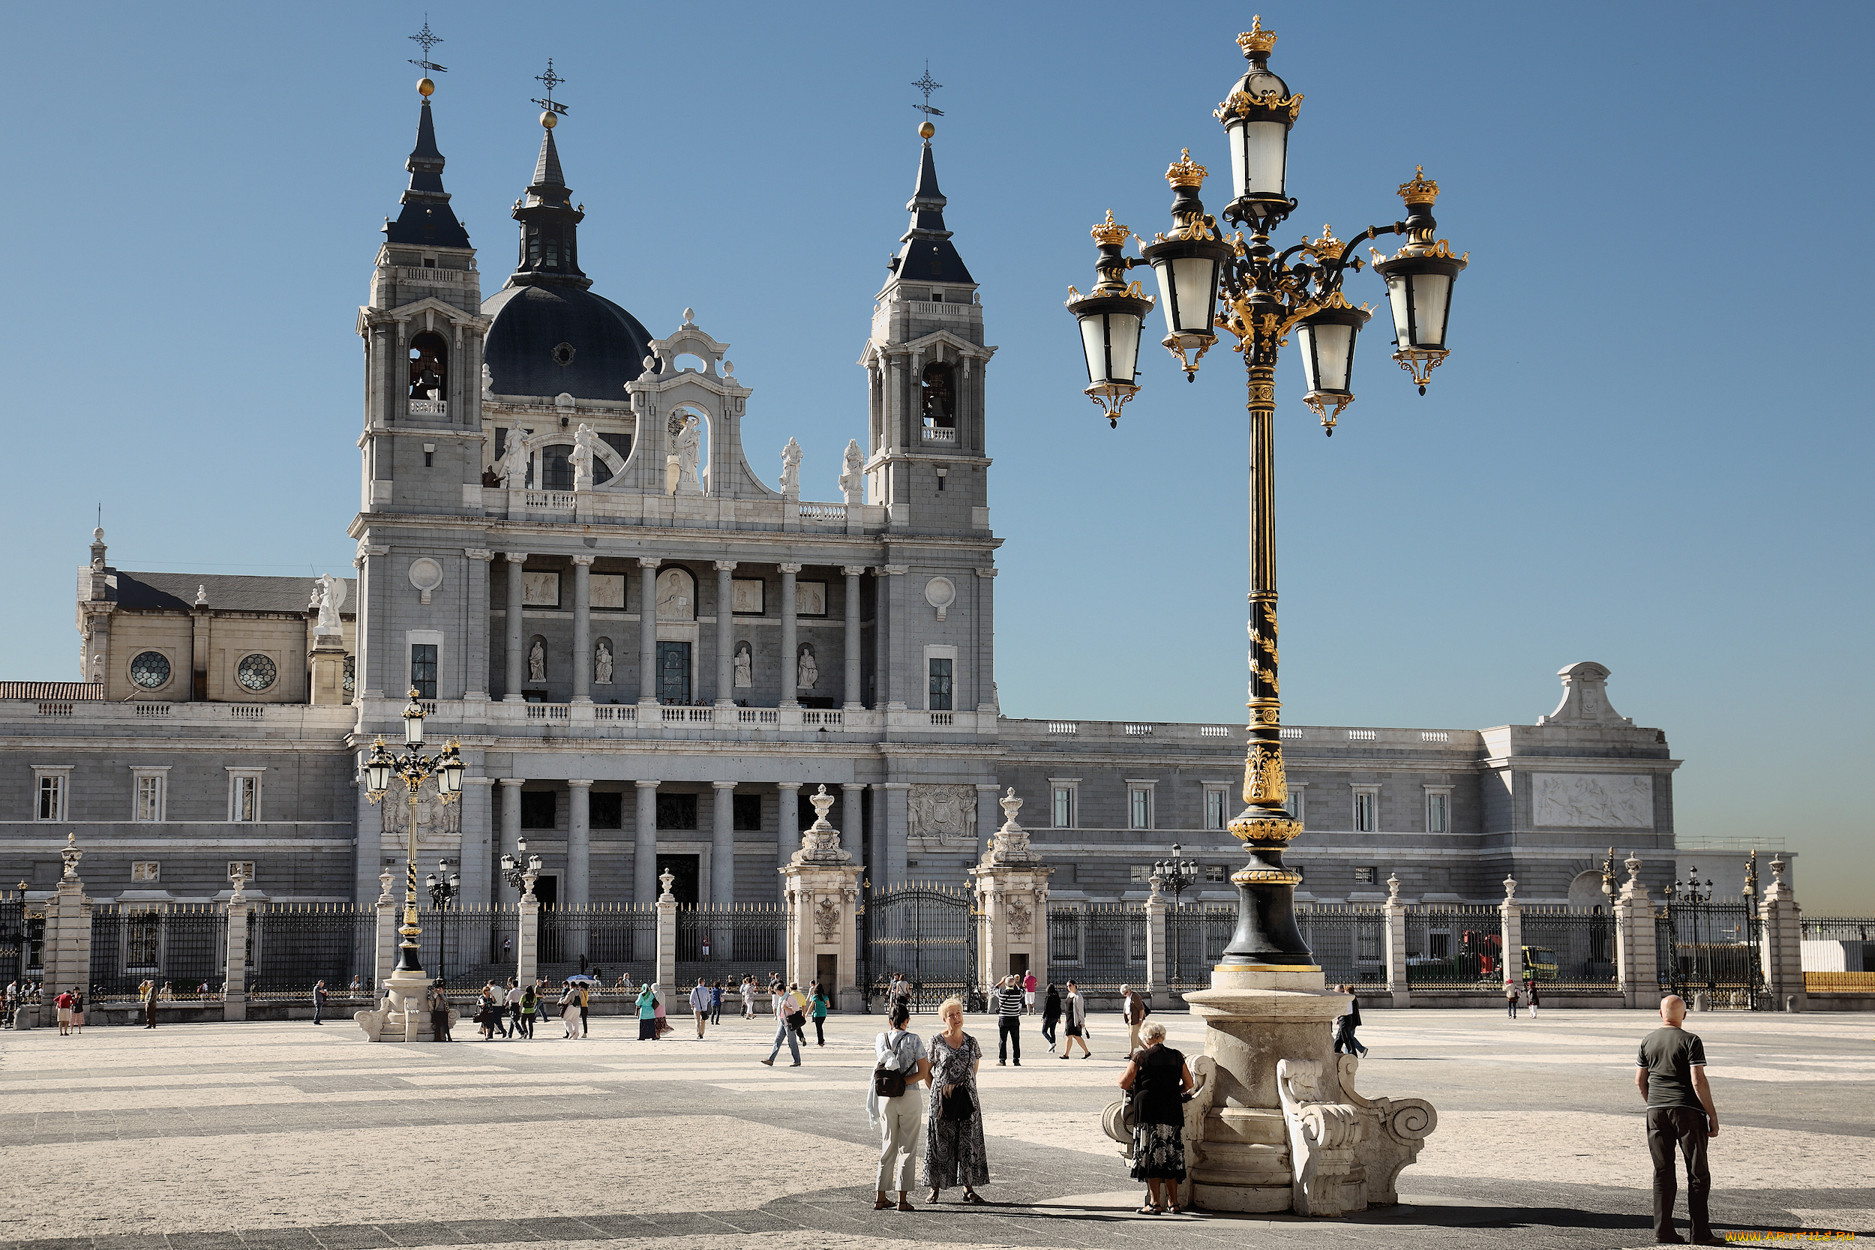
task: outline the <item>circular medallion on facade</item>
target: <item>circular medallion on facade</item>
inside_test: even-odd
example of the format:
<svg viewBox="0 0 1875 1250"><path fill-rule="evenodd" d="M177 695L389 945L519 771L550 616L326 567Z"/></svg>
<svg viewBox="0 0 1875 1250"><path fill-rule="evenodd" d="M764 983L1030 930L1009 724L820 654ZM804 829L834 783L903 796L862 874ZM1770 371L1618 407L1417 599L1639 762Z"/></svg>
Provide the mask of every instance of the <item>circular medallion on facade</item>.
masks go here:
<svg viewBox="0 0 1875 1250"><path fill-rule="evenodd" d="M409 567L408 576L412 585L426 596L442 584L443 572L441 565L435 560L426 556L414 560Z"/></svg>
<svg viewBox="0 0 1875 1250"><path fill-rule="evenodd" d="M169 682L172 671L170 663L163 654L153 651L145 651L136 655L131 661L130 674L133 683L139 687L150 690L160 689Z"/></svg>
<svg viewBox="0 0 1875 1250"><path fill-rule="evenodd" d="M254 653L243 658L237 667L236 680L247 691L260 692L267 690L276 682L277 668L273 660L264 654Z"/></svg>
<svg viewBox="0 0 1875 1250"><path fill-rule="evenodd" d="M571 343L563 341L555 346L550 353L552 360L558 365L564 367L572 364L577 351Z"/></svg>

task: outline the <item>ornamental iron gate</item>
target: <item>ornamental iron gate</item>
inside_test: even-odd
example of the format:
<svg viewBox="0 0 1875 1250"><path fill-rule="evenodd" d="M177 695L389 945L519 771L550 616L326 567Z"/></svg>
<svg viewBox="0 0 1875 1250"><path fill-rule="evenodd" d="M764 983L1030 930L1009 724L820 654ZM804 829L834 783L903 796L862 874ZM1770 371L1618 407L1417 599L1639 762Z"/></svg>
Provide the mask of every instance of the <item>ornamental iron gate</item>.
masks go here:
<svg viewBox="0 0 1875 1250"><path fill-rule="evenodd" d="M1385 916L1379 908L1317 903L1295 908L1298 927L1328 985L1347 984L1368 987L1384 987L1387 980L1385 953Z"/></svg>
<svg viewBox="0 0 1875 1250"><path fill-rule="evenodd" d="M218 993L225 977L227 908L213 903L155 904L103 904L93 905L89 980L95 1001L136 999L140 983L153 980L162 999L193 1000Z"/></svg>
<svg viewBox="0 0 1875 1250"><path fill-rule="evenodd" d="M1408 986L1415 990L1501 990L1504 971L1501 950L1501 914L1497 906L1485 905L1414 906L1406 910L1406 966Z"/></svg>
<svg viewBox="0 0 1875 1250"><path fill-rule="evenodd" d="M1144 908L1134 903L1052 903L1049 908L1049 975L1058 986L1072 979L1083 994L1117 995L1124 986L1145 986L1152 977L1148 960L1149 918ZM1203 919L1196 907L1189 909L1193 929L1202 934ZM1208 984L1209 967L1202 972Z"/></svg>
<svg viewBox="0 0 1875 1250"><path fill-rule="evenodd" d="M978 945L978 915L968 890L940 885L908 885L870 893L860 910L865 985L870 996L885 994L896 972L910 985L913 1011L932 1010L948 997L960 997L971 1012L984 1008L984 990L977 985Z"/></svg>
<svg viewBox="0 0 1875 1250"><path fill-rule="evenodd" d="M1523 978L1536 981L1541 989L1619 992L1616 963L1613 917L1599 907L1585 912L1558 905L1525 904L1521 909L1521 965Z"/></svg>
<svg viewBox="0 0 1875 1250"><path fill-rule="evenodd" d="M248 916L246 994L257 1001L307 999L315 983L324 979L330 997L346 996L355 977L365 998L374 991L377 912L375 907L346 904L260 904Z"/></svg>
<svg viewBox="0 0 1875 1250"><path fill-rule="evenodd" d="M787 909L775 904L681 906L677 913L676 986L666 988L679 998L698 980L735 982L745 973L755 976L760 986L787 975L786 949Z"/></svg>
<svg viewBox="0 0 1875 1250"><path fill-rule="evenodd" d="M657 915L655 904L640 902L542 908L538 913L538 970L542 976L563 975L575 967L616 988L633 987L657 981Z"/></svg>
<svg viewBox="0 0 1875 1250"><path fill-rule="evenodd" d="M1752 902L1723 903L1670 901L1656 913L1657 958L1661 989L1687 998L1704 993L1707 1009L1761 1010L1765 1005L1761 952L1761 921Z"/></svg>

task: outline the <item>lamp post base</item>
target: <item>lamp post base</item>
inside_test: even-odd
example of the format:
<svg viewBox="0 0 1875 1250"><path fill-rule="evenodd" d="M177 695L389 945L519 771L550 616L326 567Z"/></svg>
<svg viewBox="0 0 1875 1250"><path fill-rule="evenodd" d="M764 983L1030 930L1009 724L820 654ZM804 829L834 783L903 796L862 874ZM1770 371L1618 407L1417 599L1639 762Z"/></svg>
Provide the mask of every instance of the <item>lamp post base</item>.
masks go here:
<svg viewBox="0 0 1875 1250"><path fill-rule="evenodd" d="M413 972L399 967L385 980L383 1004L376 1010L355 1012L354 1019L371 1042L417 1042L435 1040L426 997L433 980L420 970ZM453 1028L458 1014L451 1009L448 1021Z"/></svg>

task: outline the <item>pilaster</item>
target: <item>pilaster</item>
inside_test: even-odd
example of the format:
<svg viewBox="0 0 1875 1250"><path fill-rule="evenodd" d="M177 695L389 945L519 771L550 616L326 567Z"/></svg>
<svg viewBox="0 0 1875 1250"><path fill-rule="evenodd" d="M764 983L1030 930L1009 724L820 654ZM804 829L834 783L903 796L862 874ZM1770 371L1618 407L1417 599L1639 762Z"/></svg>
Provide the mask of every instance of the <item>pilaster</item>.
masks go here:
<svg viewBox="0 0 1875 1250"><path fill-rule="evenodd" d="M487 702L490 666L489 650L491 633L490 604L492 575L491 570L496 553L483 549L469 548L465 550L467 586L467 616L462 661L464 668L464 700L472 703Z"/></svg>
<svg viewBox="0 0 1875 1250"><path fill-rule="evenodd" d="M652 714L648 710L657 707L656 625L656 577L661 558L640 558L640 613L639 659L640 681L639 701L641 720ZM640 901L649 900L653 885L647 885ZM654 881L654 873L652 878L639 877L641 886Z"/></svg>
<svg viewBox="0 0 1875 1250"><path fill-rule="evenodd" d="M525 633L524 624L524 590L523 567L528 557L526 552L505 552L503 558L507 564L504 660L505 676L503 702L523 703Z"/></svg>
<svg viewBox="0 0 1875 1250"><path fill-rule="evenodd" d="M732 575L737 566L736 561L716 561L713 566L717 574L716 643L716 679L715 704L719 707L731 707L734 702L734 682L733 659L735 640Z"/></svg>
<svg viewBox="0 0 1875 1250"><path fill-rule="evenodd" d="M518 903L518 928L516 944L517 965L516 976L521 984L529 984L538 979L539 902L533 891L538 875L531 871L523 874L524 890Z"/></svg>
<svg viewBox="0 0 1875 1250"><path fill-rule="evenodd" d="M845 623L844 646L843 703L845 710L856 711L863 708L862 682L861 578L865 571L865 566L842 566L842 573L845 579ZM843 823L850 826L854 821L849 808L849 814L843 817Z"/></svg>
<svg viewBox="0 0 1875 1250"><path fill-rule="evenodd" d="M1514 878L1507 876L1502 882L1506 894L1500 906L1500 933L1504 979L1506 985L1520 985L1523 981L1521 930L1521 906L1515 899L1517 884Z"/></svg>
<svg viewBox="0 0 1875 1250"><path fill-rule="evenodd" d="M781 574L781 633L780 654L781 668L780 705L785 708L797 707L797 665L798 661L797 624L797 576L803 565L783 562L779 567Z"/></svg>
<svg viewBox="0 0 1875 1250"><path fill-rule="evenodd" d="M1390 876L1387 882L1389 893L1383 908L1387 981L1394 1007L1406 1007L1410 1005L1410 992L1407 970L1407 931L1405 907L1399 896L1401 884L1396 874Z"/></svg>
<svg viewBox="0 0 1875 1250"><path fill-rule="evenodd" d="M593 663L590 610L590 574L595 555L581 553L571 556L574 574L573 617L573 668L572 703L589 703Z"/></svg>
<svg viewBox="0 0 1875 1250"><path fill-rule="evenodd" d="M660 783L656 780L639 780L634 783L636 787L633 902L643 904L657 901L658 895L656 804L657 790Z"/></svg>

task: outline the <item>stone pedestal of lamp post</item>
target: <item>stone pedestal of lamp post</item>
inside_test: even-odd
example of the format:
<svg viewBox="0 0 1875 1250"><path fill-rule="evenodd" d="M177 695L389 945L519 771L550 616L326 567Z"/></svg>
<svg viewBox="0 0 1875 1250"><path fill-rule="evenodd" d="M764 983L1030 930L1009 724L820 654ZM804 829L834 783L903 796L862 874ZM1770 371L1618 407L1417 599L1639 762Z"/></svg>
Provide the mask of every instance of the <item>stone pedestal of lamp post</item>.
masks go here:
<svg viewBox="0 0 1875 1250"><path fill-rule="evenodd" d="M841 844L841 833L827 821L827 813L835 800L822 784L810 798L816 812L815 822L801 834L801 846L779 871L784 878L784 896L787 906L787 977L806 991L811 982L821 978L824 964L831 964L830 984L824 979L822 987L840 1012L857 1012L864 1008L863 996L857 984L856 951L856 925L861 869Z"/></svg>
<svg viewBox="0 0 1875 1250"><path fill-rule="evenodd" d="M434 1040L428 1006L428 993L434 979L425 972L394 969L379 982L380 998L376 1009L354 1013L354 1020L371 1042L413 1042ZM391 896L391 873L381 875L384 891L379 900L380 917L384 916L386 902ZM451 1008L449 1018L452 1028L457 1021L458 1014ZM384 959L380 945L380 967Z"/></svg>
<svg viewBox="0 0 1875 1250"><path fill-rule="evenodd" d="M1002 977L1033 972L1038 984L1048 983L1047 907L1051 869L1037 857L1016 817L1023 803L1010 787L1000 802L1006 820L991 840L980 864L970 869L980 918L978 983L987 993Z"/></svg>

